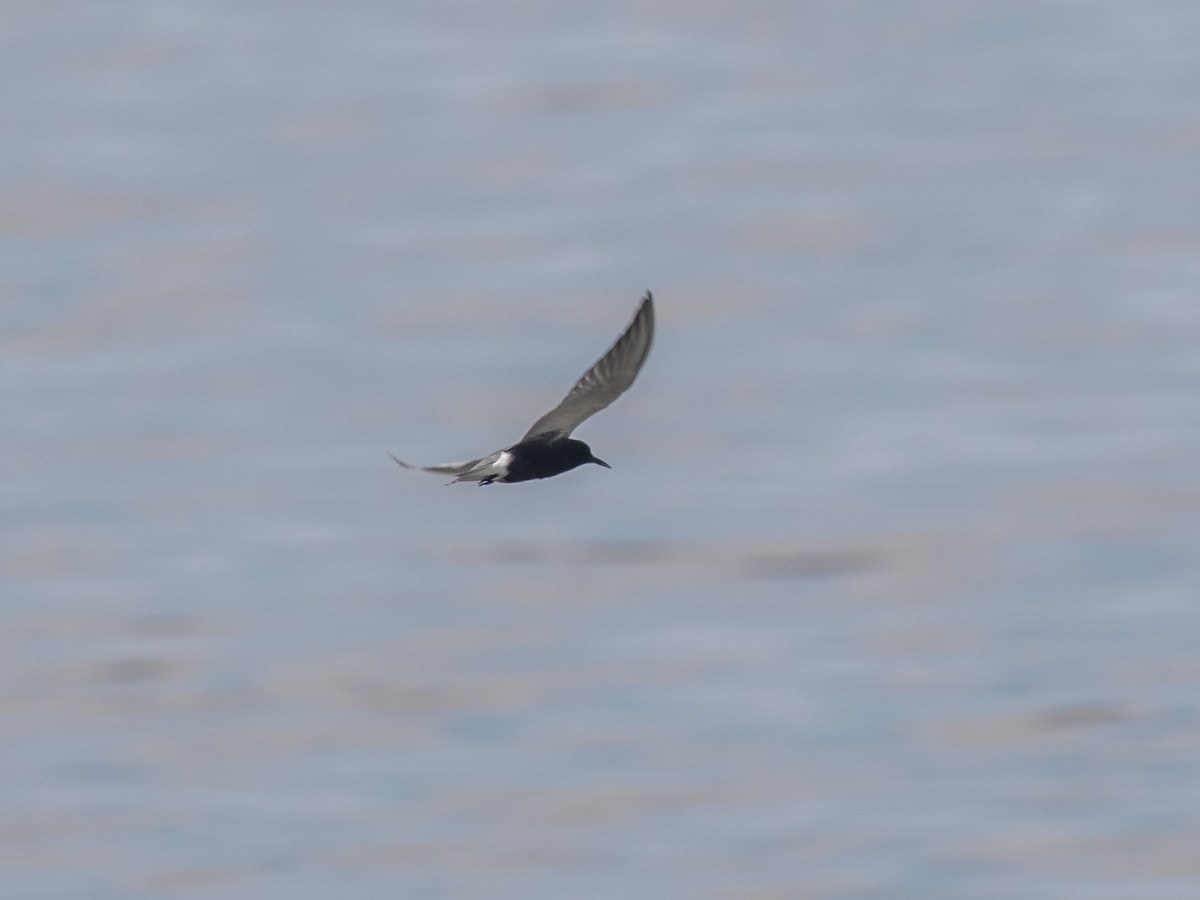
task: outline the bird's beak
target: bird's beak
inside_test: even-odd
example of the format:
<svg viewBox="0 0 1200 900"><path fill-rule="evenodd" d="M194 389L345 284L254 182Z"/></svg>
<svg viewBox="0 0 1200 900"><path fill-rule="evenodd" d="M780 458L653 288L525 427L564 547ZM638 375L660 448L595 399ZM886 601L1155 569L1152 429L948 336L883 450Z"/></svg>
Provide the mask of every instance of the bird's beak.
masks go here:
<svg viewBox="0 0 1200 900"><path fill-rule="evenodd" d="M610 465L602 460L592 456L590 461L606 468L612 469Z"/></svg>

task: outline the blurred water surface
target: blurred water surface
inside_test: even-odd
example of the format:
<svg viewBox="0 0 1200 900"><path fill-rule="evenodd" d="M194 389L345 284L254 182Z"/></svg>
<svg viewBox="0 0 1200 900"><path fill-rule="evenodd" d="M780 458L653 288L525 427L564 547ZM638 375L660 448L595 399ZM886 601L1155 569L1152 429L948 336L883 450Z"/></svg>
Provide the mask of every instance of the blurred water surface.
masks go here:
<svg viewBox="0 0 1200 900"><path fill-rule="evenodd" d="M1200 895L1200 562L1200 54L1200 8L1193 3L818 0L804 3L515 3L16 2L0 9L0 428L4 434L0 490L0 895L17 897L494 898L1190 898ZM616 336L646 287L659 297L659 342L636 388L579 432L615 469L588 468L546 482L475 489L396 469L385 451L427 462L468 457L512 442Z"/></svg>

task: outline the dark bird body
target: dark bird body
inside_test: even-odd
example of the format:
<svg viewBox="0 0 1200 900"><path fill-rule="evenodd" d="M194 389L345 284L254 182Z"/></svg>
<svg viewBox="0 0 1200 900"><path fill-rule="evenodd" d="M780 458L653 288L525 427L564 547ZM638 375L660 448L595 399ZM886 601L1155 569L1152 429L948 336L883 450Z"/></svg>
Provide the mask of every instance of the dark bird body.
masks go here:
<svg viewBox="0 0 1200 900"><path fill-rule="evenodd" d="M633 383L647 357L653 340L655 321L652 295L647 292L631 322L609 350L585 372L558 406L538 419L519 442L481 458L462 462L418 467L391 456L402 467L455 475L454 481L476 481L482 484L518 482L551 477L591 462L611 469L607 463L595 457L586 443L569 437L574 429L585 420L608 406Z"/></svg>

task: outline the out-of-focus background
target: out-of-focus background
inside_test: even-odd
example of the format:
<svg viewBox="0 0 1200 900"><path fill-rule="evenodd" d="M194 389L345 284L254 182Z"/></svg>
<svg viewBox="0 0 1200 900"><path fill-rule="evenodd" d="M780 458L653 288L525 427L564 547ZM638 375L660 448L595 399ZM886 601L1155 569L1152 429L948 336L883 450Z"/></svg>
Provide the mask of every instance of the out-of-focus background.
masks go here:
<svg viewBox="0 0 1200 900"><path fill-rule="evenodd" d="M1195 898L1200 891L1200 8L1193 0L509 3L16 2L0 9L0 895L8 897L500 898ZM478 488L396 468L386 451L427 463L482 454L516 439L615 337L647 287L659 298L659 341L635 389L577 433L610 463L539 483Z"/></svg>

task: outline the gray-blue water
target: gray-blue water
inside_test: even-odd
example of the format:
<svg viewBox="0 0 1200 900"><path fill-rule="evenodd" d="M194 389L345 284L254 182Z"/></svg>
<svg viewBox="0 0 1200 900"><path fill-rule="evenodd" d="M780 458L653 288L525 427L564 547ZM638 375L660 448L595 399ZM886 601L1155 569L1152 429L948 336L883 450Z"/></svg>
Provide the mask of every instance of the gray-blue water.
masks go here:
<svg viewBox="0 0 1200 900"><path fill-rule="evenodd" d="M1200 4L1180 2L957 0L658 3L17 2L0 8L0 887L3 897L528 898L1195 898L1200 891ZM647 287L659 298L659 340L636 388L578 432L614 469L585 468L545 482L478 488L396 468L386 452L431 463L483 454L516 439L612 340Z"/></svg>

